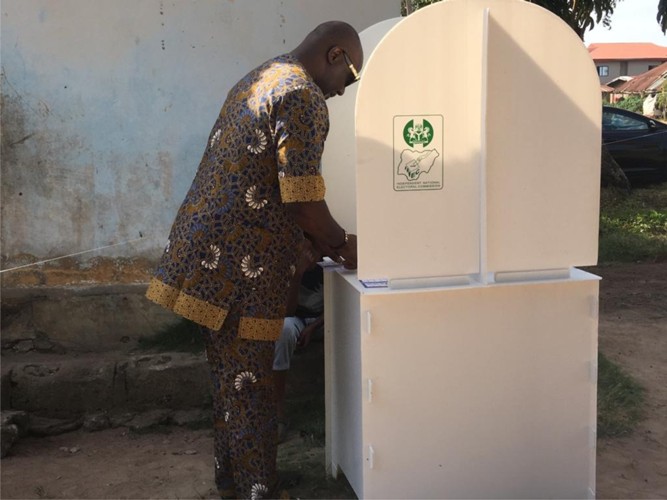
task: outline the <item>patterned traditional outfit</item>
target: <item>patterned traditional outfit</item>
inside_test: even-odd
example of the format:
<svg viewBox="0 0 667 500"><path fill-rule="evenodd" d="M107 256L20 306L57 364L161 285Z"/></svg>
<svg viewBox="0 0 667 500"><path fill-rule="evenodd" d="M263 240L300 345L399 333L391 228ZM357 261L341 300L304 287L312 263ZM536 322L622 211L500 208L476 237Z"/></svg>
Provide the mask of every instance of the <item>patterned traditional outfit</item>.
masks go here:
<svg viewBox="0 0 667 500"><path fill-rule="evenodd" d="M229 93L210 135L207 147L192 185L178 212L159 266L147 292L148 298L203 326L214 383L216 481L222 495L261 498L275 487L276 417L272 375L274 342L281 334L290 279L295 270L296 253L304 233L287 212L284 203L324 200L325 188L320 172L320 161L329 124L325 97L298 61L292 55L282 55L265 63L244 77Z"/></svg>

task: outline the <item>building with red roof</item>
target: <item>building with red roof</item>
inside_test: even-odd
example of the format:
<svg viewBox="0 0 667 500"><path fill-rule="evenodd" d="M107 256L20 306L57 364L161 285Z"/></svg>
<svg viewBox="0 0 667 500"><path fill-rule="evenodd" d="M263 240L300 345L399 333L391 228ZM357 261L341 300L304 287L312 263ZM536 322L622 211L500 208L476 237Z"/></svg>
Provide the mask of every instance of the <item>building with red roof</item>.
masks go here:
<svg viewBox="0 0 667 500"><path fill-rule="evenodd" d="M621 76L635 76L649 71L667 61L667 47L660 46L652 43L593 43L588 46L588 51L596 65L601 84L605 84Z"/></svg>

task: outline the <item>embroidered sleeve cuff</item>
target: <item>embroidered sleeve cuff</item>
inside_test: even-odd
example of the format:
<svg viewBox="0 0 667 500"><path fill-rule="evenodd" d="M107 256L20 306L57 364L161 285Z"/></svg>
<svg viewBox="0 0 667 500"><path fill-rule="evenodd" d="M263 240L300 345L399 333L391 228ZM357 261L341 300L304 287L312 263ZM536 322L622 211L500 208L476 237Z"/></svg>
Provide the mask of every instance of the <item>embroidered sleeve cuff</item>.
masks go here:
<svg viewBox="0 0 667 500"><path fill-rule="evenodd" d="M279 179L281 195L283 203L320 201L324 200L325 194L325 184L322 175L310 175L308 176L302 176L292 177L284 176Z"/></svg>

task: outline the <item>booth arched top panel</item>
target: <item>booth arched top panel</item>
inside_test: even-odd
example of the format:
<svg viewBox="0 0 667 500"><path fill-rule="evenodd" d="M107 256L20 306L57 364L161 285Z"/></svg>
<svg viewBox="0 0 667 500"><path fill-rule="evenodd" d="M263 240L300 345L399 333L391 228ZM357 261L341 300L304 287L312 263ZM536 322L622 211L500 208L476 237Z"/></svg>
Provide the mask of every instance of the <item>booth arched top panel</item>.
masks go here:
<svg viewBox="0 0 667 500"><path fill-rule="evenodd" d="M398 23L384 36L367 59L356 98L355 153L360 278L423 278L505 271L551 269L596 263L599 190L600 112L599 84L594 66L581 40L564 22L546 10L520 0L449 0L421 9Z"/></svg>

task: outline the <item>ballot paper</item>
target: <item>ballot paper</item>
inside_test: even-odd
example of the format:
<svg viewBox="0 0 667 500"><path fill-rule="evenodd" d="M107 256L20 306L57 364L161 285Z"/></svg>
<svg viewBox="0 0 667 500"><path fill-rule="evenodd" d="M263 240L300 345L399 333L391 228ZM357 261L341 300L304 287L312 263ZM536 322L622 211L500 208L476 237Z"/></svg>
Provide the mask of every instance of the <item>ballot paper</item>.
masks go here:
<svg viewBox="0 0 667 500"><path fill-rule="evenodd" d="M365 280L360 280L360 281L365 288L387 288L388 286L388 279L367 279Z"/></svg>

